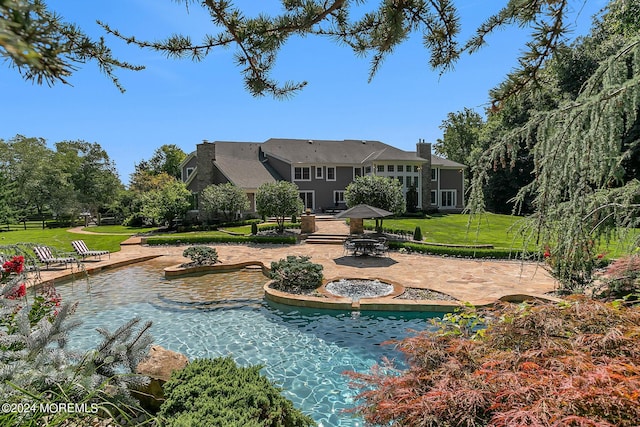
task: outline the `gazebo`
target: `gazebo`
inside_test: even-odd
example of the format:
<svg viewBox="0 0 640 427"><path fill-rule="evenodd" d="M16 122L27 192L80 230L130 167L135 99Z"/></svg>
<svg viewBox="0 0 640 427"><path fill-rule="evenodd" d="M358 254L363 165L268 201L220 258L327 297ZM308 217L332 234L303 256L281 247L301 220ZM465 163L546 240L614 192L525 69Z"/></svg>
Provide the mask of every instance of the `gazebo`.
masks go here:
<svg viewBox="0 0 640 427"><path fill-rule="evenodd" d="M350 234L360 234L364 233L363 219L380 218L393 215L393 213L380 208L378 208L365 204L360 204L339 213L334 217L339 218L350 218Z"/></svg>

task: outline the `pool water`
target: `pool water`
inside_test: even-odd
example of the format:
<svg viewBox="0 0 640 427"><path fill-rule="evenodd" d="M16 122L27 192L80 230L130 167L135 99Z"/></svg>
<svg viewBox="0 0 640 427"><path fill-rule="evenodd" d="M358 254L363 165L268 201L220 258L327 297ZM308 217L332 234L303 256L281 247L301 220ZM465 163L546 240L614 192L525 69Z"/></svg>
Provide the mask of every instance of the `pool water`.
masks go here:
<svg viewBox="0 0 640 427"><path fill-rule="evenodd" d="M366 372L384 356L401 360L402 356L389 345L381 345L383 341L402 338L411 334L411 330L423 330L429 327L428 314L411 314L303 309L274 304L264 300L262 287L266 281L260 270L183 277L169 280L164 278L162 267L158 262L149 262L103 272L86 280L78 280L57 287L64 300L80 301L76 314L83 322L82 326L73 332L69 344L73 349L88 350L102 341L95 328L106 327L112 330L136 316L153 321L151 332L155 344L184 354L190 359L230 356L243 366L261 364L265 375L283 390L283 394L321 426L363 426L362 420L343 410L354 407L355 390L349 387L349 378L342 374L346 371Z"/></svg>

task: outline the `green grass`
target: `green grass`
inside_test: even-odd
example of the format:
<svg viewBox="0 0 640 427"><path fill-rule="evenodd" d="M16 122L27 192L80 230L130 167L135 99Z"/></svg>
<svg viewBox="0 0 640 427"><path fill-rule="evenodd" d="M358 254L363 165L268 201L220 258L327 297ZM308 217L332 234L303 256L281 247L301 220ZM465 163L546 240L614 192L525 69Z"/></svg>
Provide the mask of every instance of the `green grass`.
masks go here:
<svg viewBox="0 0 640 427"><path fill-rule="evenodd" d="M523 218L508 215L490 214L475 217L469 222L470 216L463 214L437 214L427 218L398 218L384 219L383 228L402 230L411 234L418 225L421 229L424 241L428 242L446 244L469 245L490 244L497 248L508 248L521 249L523 245L523 238L518 232L518 222ZM365 226L375 226L375 220L365 220Z"/></svg>
<svg viewBox="0 0 640 427"><path fill-rule="evenodd" d="M251 225L249 224L247 225L231 227L226 227L221 228L228 232L246 235L251 235ZM258 225L259 232L260 231L275 229L277 225L275 222L268 222L259 224ZM284 225L285 228L300 228L300 224L298 221L297 223L285 222Z"/></svg>
<svg viewBox="0 0 640 427"><path fill-rule="evenodd" d="M102 226L94 226L83 228L83 230L92 232L97 233L120 234L127 235L133 235L157 230L157 227L132 227L120 225L104 225Z"/></svg>
<svg viewBox="0 0 640 427"><path fill-rule="evenodd" d="M128 238L128 236L118 235L97 235L70 233L65 228L43 229L37 229L33 229L9 231L0 233L0 245L9 245L17 243L34 243L49 246L63 252L72 252L71 240L84 240L89 249L102 250L108 250L112 252L120 251L120 243Z"/></svg>
<svg viewBox="0 0 640 427"><path fill-rule="evenodd" d="M520 231L523 218L514 216L487 213L483 215L473 217L469 223L470 216L463 214L437 214L427 218L397 218L383 219L383 229L401 230L412 234L416 226L420 226L423 236L423 241L427 242L445 244L470 245L491 244L497 249L521 251L524 246L524 239ZM606 259L616 258L629 253L632 243L637 241L640 236L640 229L627 230L626 235L608 242L604 241L599 242L597 252L605 254ZM375 220L365 220L365 227L374 227ZM528 251L538 250L532 240L527 247Z"/></svg>

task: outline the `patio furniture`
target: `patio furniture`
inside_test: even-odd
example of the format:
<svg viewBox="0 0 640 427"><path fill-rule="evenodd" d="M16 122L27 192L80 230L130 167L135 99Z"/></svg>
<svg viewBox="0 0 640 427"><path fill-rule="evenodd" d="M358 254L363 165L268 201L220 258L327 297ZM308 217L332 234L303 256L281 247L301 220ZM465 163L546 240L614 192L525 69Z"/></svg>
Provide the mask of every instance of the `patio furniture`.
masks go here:
<svg viewBox="0 0 640 427"><path fill-rule="evenodd" d="M354 248L351 254L355 256L359 254L362 255L366 255L375 254L375 245L379 242L375 239L360 238L358 239L353 239L350 241L354 244Z"/></svg>
<svg viewBox="0 0 640 427"><path fill-rule="evenodd" d="M68 264L78 261L73 257L54 257L51 251L51 249L45 246L34 246L33 250L37 257L40 262L46 265L47 270L51 264L63 264L66 269Z"/></svg>
<svg viewBox="0 0 640 427"><path fill-rule="evenodd" d="M71 242L72 245L77 254L81 256L83 260L89 256L94 256L101 260L101 255L109 255L110 259L110 252L106 250L89 250L86 244L83 240L76 240Z"/></svg>
<svg viewBox="0 0 640 427"><path fill-rule="evenodd" d="M380 238L374 246L374 251L376 255L385 256L386 256L388 249L388 245L386 239L387 238Z"/></svg>
<svg viewBox="0 0 640 427"><path fill-rule="evenodd" d="M343 245L344 249L343 256L345 253L348 254L353 253L353 250L354 252L356 246L355 245L352 240L346 240Z"/></svg>

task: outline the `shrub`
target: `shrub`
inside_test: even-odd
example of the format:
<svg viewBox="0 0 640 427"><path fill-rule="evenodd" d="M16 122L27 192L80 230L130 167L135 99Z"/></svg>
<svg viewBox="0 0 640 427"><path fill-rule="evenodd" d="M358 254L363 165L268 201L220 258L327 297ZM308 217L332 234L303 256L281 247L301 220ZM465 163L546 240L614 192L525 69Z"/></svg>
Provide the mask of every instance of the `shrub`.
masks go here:
<svg viewBox="0 0 640 427"><path fill-rule="evenodd" d="M287 256L287 258L271 263L270 277L274 282L274 287L284 291L307 290L315 289L321 285L323 276L322 272L323 266L309 261L310 257L306 256Z"/></svg>
<svg viewBox="0 0 640 427"><path fill-rule="evenodd" d="M291 223L295 224L297 222L297 218L295 214L293 214L291 218Z"/></svg>
<svg viewBox="0 0 640 427"><path fill-rule="evenodd" d="M594 290L594 295L599 298L607 300L611 300L624 298L628 300L637 301L640 297L640 256L636 255L631 255L619 259L610 264L605 273L605 276L598 286Z"/></svg>
<svg viewBox="0 0 640 427"><path fill-rule="evenodd" d="M389 241L389 248L398 250L403 248L415 252L427 254L471 258L515 259L522 259L524 254L520 251L504 248L481 248L454 246L441 246L422 243L410 242Z"/></svg>
<svg viewBox="0 0 640 427"><path fill-rule="evenodd" d="M479 318L472 311L466 316L449 316L453 323L441 322L437 332L423 332L400 342L397 347L406 355L409 367L405 371L374 369L371 374L349 374L363 386L357 411L361 413L367 422L378 425L429 426L567 426L607 426L627 427L636 426L640 415L637 393L640 388L640 307L627 307L621 304L600 302L584 297L575 296L562 303L505 304L494 312Z"/></svg>
<svg viewBox="0 0 640 427"><path fill-rule="evenodd" d="M422 235L421 228L418 226L416 226L413 235L413 240L418 241L422 241L423 237Z"/></svg>
<svg viewBox="0 0 640 427"><path fill-rule="evenodd" d="M312 419L293 407L292 402L281 395L278 389L267 379L259 373L261 366L239 367L231 358L223 358L195 360L182 370L174 372L168 382L164 384L165 401L161 406L160 415L167 422L162 425L171 426L223 426L227 427L264 426L302 427L315 425Z"/></svg>
<svg viewBox="0 0 640 427"><path fill-rule="evenodd" d="M251 233L252 235L256 235L258 232L258 225L256 223L252 223L251 226Z"/></svg>
<svg viewBox="0 0 640 427"><path fill-rule="evenodd" d="M183 251L183 256L191 259L192 263L198 265L213 265L219 262L218 257L217 249L206 246L193 246L188 248Z"/></svg>
<svg viewBox="0 0 640 427"><path fill-rule="evenodd" d="M63 302L53 286L42 286L33 293L25 288L24 255L16 255L3 263L0 273L0 349L2 355L2 381L0 385L0 394L3 402L11 407L36 408L48 405L85 404L88 412L52 412L35 409L0 413L0 425L88 425L96 421L87 418L107 416L135 417L143 411L128 390L132 387L138 387L148 382L148 378L134 374L135 368L147 354L152 339L148 332L151 326L151 322L143 323L138 319L133 319L113 332L102 328L98 329L104 340L94 349L84 354L66 350L69 332L79 325L79 321L71 319L77 303Z"/></svg>
<svg viewBox="0 0 640 427"><path fill-rule="evenodd" d="M284 244L294 244L298 241L295 236L236 236L232 235L224 236L176 236L167 235L163 236L151 237L146 238L146 244L151 245L202 244L221 243L261 243Z"/></svg>

